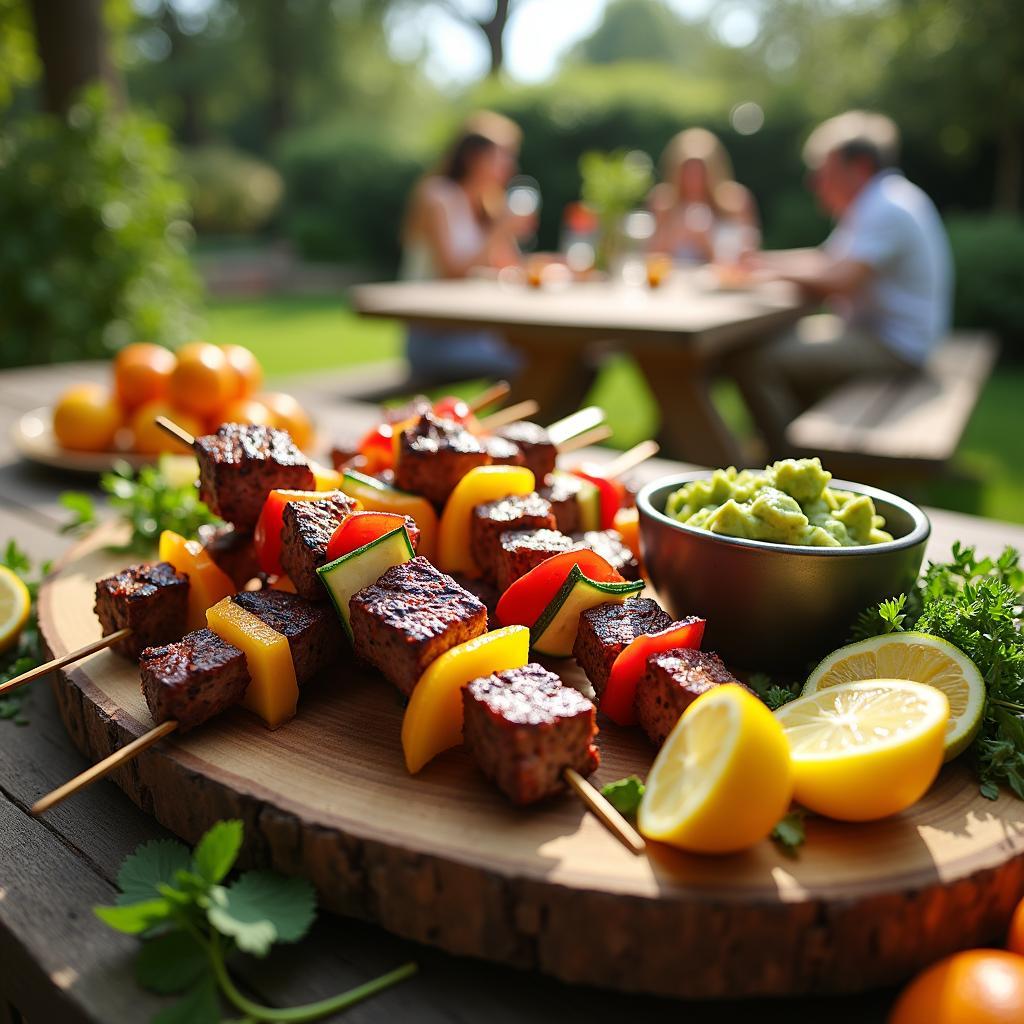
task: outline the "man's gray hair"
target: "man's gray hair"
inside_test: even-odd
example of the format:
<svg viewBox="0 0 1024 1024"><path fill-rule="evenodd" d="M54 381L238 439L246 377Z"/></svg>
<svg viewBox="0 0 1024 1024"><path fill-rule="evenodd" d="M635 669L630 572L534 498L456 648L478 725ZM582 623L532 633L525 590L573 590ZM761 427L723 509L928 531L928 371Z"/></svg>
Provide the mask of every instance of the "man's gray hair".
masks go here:
<svg viewBox="0 0 1024 1024"><path fill-rule="evenodd" d="M837 152L845 162L865 157L872 161L876 169L892 167L898 163L900 142L899 131L895 123L885 115L869 111L853 110L838 115L822 123L812 131L803 148L803 160L807 167L815 171L830 153Z"/></svg>

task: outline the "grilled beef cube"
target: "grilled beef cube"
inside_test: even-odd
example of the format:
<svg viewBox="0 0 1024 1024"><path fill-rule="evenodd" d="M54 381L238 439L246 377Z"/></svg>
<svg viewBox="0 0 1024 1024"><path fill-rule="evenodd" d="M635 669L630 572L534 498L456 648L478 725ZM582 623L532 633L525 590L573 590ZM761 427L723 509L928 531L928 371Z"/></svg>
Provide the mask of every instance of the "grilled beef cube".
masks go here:
<svg viewBox="0 0 1024 1024"><path fill-rule="evenodd" d="M178 573L166 562L131 566L99 581L95 585L95 611L105 636L125 627L132 630L131 635L115 642L111 647L123 656L135 660L146 647L177 640L185 633L189 582L187 576Z"/></svg>
<svg viewBox="0 0 1024 1024"><path fill-rule="evenodd" d="M511 530L554 530L555 520L548 502L535 493L522 496L513 496L479 505L474 508L470 528L470 542L473 558L482 571L485 579L495 581L497 577L497 567L501 550L501 534Z"/></svg>
<svg viewBox="0 0 1024 1024"><path fill-rule="evenodd" d="M495 570L498 589L503 592L513 583L549 557L573 549L574 545L572 538L556 530L550 529L532 530L510 530L500 534L500 549L497 554Z"/></svg>
<svg viewBox="0 0 1024 1024"><path fill-rule="evenodd" d="M574 535L573 540L580 546L590 549L601 556L627 580L640 580L640 569L638 561L630 549L626 546L617 530L610 529L598 531L588 531Z"/></svg>
<svg viewBox="0 0 1024 1024"><path fill-rule="evenodd" d="M199 527L199 539L217 566L228 575L236 586L241 589L251 580L260 575L261 571L253 540L253 534L236 530L232 526L220 527L205 525Z"/></svg>
<svg viewBox="0 0 1024 1024"><path fill-rule="evenodd" d="M281 562L284 571L292 581L298 594L310 600L325 600L328 595L315 570L327 562L327 546L335 529L355 508L355 502L341 491L332 491L315 500L287 502L283 508Z"/></svg>
<svg viewBox="0 0 1024 1024"><path fill-rule="evenodd" d="M698 696L717 685L739 682L727 669L717 654L690 649L677 649L657 653L648 658L646 671L638 683L636 694L636 710L639 723L654 744L660 747L678 721L683 712Z"/></svg>
<svg viewBox="0 0 1024 1024"><path fill-rule="evenodd" d="M554 472L557 456L557 447L552 441L546 429L537 424L526 421L517 421L499 429L496 434L513 442L519 447L527 467L533 471L538 485L543 484L550 473Z"/></svg>
<svg viewBox="0 0 1024 1024"><path fill-rule="evenodd" d="M525 466L526 462L523 453L516 444L500 436L495 435L481 439L484 447L490 459L492 464L519 466Z"/></svg>
<svg viewBox="0 0 1024 1024"><path fill-rule="evenodd" d="M567 767L587 776L598 767L599 754L592 742L597 732L594 704L573 688L562 685L559 677L536 663L473 680L463 690L464 742L482 770L515 805L533 803L564 788L563 773Z"/></svg>
<svg viewBox="0 0 1024 1024"><path fill-rule="evenodd" d="M342 650L343 635L334 612L327 604L313 603L288 592L265 589L260 591L242 592L233 596L235 602L288 640L297 680L301 684L338 660Z"/></svg>
<svg viewBox="0 0 1024 1024"><path fill-rule="evenodd" d="M200 496L213 512L242 531L251 531L255 526L268 493L273 489L314 490L314 475L305 457L286 432L268 427L229 423L221 426L214 434L198 437L194 446L200 469Z"/></svg>
<svg viewBox="0 0 1024 1024"><path fill-rule="evenodd" d="M673 624L671 618L652 598L630 597L623 604L606 603L581 613L573 654L589 680L599 698L603 692L614 661L626 646L638 636L660 631Z"/></svg>
<svg viewBox="0 0 1024 1024"><path fill-rule="evenodd" d="M557 529L566 534L577 533L582 527L578 499L578 495L585 485L583 481L568 474L559 474L551 478L548 484L538 489L542 497L549 501L556 520Z"/></svg>
<svg viewBox="0 0 1024 1024"><path fill-rule="evenodd" d="M350 601L350 621L356 654L375 666L405 695L409 695L426 667L448 649L484 633L487 627L487 610L481 601L421 556L390 569L375 583L358 592Z"/></svg>
<svg viewBox="0 0 1024 1024"><path fill-rule="evenodd" d="M395 473L395 482L398 488L420 494L439 507L443 505L456 485L468 471L479 466L491 464L491 458L480 439L456 422L439 418L427 412L414 424L401 433Z"/></svg>
<svg viewBox="0 0 1024 1024"><path fill-rule="evenodd" d="M422 395L416 395L404 403L384 408L383 413L384 422L393 425L397 423L403 423L432 411L433 405L429 397Z"/></svg>
<svg viewBox="0 0 1024 1024"><path fill-rule="evenodd" d="M179 721L180 732L199 725L242 699L250 679L244 653L207 628L186 634L180 641L162 646L148 647L140 656L142 690L154 721L158 724L171 720Z"/></svg>

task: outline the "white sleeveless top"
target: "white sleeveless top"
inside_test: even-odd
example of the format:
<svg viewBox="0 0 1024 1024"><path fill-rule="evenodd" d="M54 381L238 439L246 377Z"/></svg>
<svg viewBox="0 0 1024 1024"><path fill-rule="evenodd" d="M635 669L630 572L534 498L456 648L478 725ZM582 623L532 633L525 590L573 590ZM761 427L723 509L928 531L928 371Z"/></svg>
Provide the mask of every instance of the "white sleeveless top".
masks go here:
<svg viewBox="0 0 1024 1024"><path fill-rule="evenodd" d="M475 216L464 190L456 183L441 177L431 178L424 186L441 202L445 213L451 251L456 260L468 258L482 249L485 239L485 232ZM437 267L432 249L424 237L404 238L399 274L401 280L434 280L441 276Z"/></svg>

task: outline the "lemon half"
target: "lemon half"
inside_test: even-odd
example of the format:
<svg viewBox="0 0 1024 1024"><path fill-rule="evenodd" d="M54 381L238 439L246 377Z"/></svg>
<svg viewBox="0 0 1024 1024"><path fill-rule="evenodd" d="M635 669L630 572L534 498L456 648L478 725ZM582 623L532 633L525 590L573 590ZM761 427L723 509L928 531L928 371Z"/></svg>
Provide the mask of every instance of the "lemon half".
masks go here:
<svg viewBox="0 0 1024 1024"><path fill-rule="evenodd" d="M28 618L31 606L30 594L24 582L6 566L0 566L0 654L15 644Z"/></svg>

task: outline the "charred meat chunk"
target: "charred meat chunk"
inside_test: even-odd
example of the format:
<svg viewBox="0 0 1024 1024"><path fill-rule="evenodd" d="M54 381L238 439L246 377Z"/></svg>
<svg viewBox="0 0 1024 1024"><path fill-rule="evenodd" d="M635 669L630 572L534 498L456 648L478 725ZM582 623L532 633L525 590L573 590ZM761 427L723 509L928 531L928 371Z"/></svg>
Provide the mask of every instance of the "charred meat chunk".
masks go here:
<svg viewBox="0 0 1024 1024"><path fill-rule="evenodd" d="M580 479L569 474L558 473L546 485L538 489L542 497L549 501L556 520L557 529L566 534L577 533L581 528L581 519L578 496L587 485Z"/></svg>
<svg viewBox="0 0 1024 1024"><path fill-rule="evenodd" d="M229 423L221 426L216 433L196 438L195 450L200 470L200 496L213 512L242 531L251 531L255 526L268 493L273 489L314 490L316 485L314 475L306 459L287 432L268 427Z"/></svg>
<svg viewBox="0 0 1024 1024"><path fill-rule="evenodd" d="M484 633L487 627L487 611L483 603L420 555L406 563L391 568L375 583L358 592L350 601L350 619L355 653L377 668L405 695L410 694L426 667L448 649Z"/></svg>
<svg viewBox="0 0 1024 1024"><path fill-rule="evenodd" d="M638 561L631 550L626 546L617 530L609 529L598 531L588 531L572 536L576 546L588 548L601 556L627 580L640 580L640 569Z"/></svg>
<svg viewBox="0 0 1024 1024"><path fill-rule="evenodd" d="M261 621L288 639L297 681L302 684L337 660L342 651L343 635L334 612L327 604L311 602L288 592L265 589L260 591L242 592L233 596L234 602L257 617Z"/></svg>
<svg viewBox="0 0 1024 1024"><path fill-rule="evenodd" d="M491 458L480 439L457 422L438 418L431 413L425 413L418 421L401 433L395 472L395 481L398 488L420 494L439 507L443 505L456 485L470 469L491 464Z"/></svg>
<svg viewBox="0 0 1024 1024"><path fill-rule="evenodd" d="M630 597L623 604L606 603L581 613L573 654L587 676L599 698L604 690L614 661L626 646L638 636L660 631L673 624L671 618L652 598Z"/></svg>
<svg viewBox="0 0 1024 1024"><path fill-rule="evenodd" d="M298 594L310 600L324 600L328 596L315 570L327 562L327 545L336 528L355 508L355 502L341 491L324 492L324 497L309 501L292 501L285 504L282 515L281 548L281 565L290 578Z"/></svg>
<svg viewBox="0 0 1024 1024"><path fill-rule="evenodd" d="M542 485L550 473L554 472L557 456L557 449L546 429L537 424L527 421L517 421L500 428L496 434L515 443L521 452L525 465L533 471L538 486Z"/></svg>
<svg viewBox="0 0 1024 1024"><path fill-rule="evenodd" d="M481 438L484 447L490 459L492 464L501 465L526 466L524 455L518 446L512 442L498 435Z"/></svg>
<svg viewBox="0 0 1024 1024"><path fill-rule="evenodd" d="M501 534L511 530L525 530L554 529L555 520L548 502L535 493L522 496L511 496L495 501L480 504L473 509L470 528L470 544L473 557L486 579L493 581L497 579L497 567L501 550Z"/></svg>
<svg viewBox="0 0 1024 1024"><path fill-rule="evenodd" d="M215 564L227 574L238 588L242 589L248 581L260 575L261 571L256 553L252 534L240 531L230 526L217 527L206 525L199 527L199 539Z"/></svg>
<svg viewBox="0 0 1024 1024"><path fill-rule="evenodd" d="M95 611L105 636L124 628L131 629L131 635L117 641L111 646L122 656L135 660L145 648L179 639L186 629L189 580L166 562L131 566L98 581L95 586Z"/></svg>
<svg viewBox="0 0 1024 1024"><path fill-rule="evenodd" d="M498 589L503 592L513 583L549 557L573 549L575 545L572 538L554 529L539 529L535 530L507 530L500 535L500 549L497 554L495 572Z"/></svg>
<svg viewBox="0 0 1024 1024"><path fill-rule="evenodd" d="M636 710L639 723L654 744L660 747L678 721L683 712L698 696L717 685L739 682L727 669L717 654L693 649L677 649L658 653L648 657L646 671L638 683L636 694Z"/></svg>
<svg viewBox="0 0 1024 1024"><path fill-rule="evenodd" d="M194 728L242 699L250 679L244 653L206 628L186 634L180 641L162 646L152 646L143 651L140 657L142 690L153 719L158 724L171 720L178 721L181 732Z"/></svg>
<svg viewBox="0 0 1024 1024"><path fill-rule="evenodd" d="M567 767L587 776L597 768L600 759L593 741L597 732L594 704L573 688L564 686L557 675L533 662L522 668L507 670L471 681L463 690L465 744L481 769L515 805L534 803L564 788L563 773Z"/></svg>

